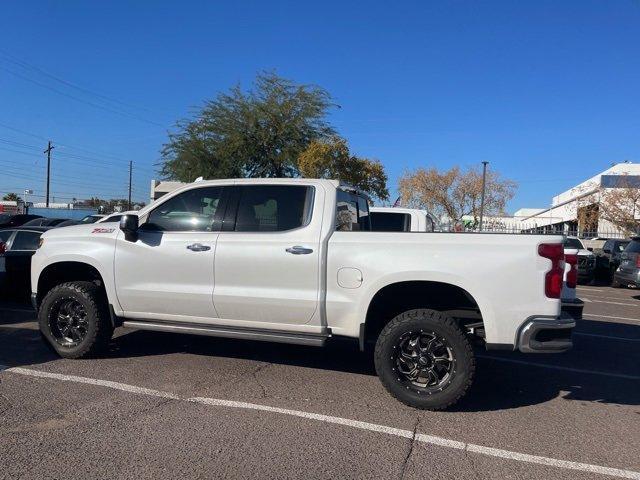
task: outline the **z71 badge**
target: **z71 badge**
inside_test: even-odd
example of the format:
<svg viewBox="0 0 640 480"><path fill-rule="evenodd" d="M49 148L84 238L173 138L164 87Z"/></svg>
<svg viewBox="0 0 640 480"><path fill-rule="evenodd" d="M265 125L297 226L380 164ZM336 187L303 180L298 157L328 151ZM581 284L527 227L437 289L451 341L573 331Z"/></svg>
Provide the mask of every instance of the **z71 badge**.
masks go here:
<svg viewBox="0 0 640 480"><path fill-rule="evenodd" d="M116 230L114 229L116 228L94 228L91 233L93 234L100 233L111 233Z"/></svg>

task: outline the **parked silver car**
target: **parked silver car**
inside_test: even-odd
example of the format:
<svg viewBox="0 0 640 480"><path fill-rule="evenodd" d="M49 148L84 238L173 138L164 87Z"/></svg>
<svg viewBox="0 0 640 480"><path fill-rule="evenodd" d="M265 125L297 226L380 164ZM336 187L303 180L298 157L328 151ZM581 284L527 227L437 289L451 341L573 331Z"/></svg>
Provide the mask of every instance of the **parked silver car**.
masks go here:
<svg viewBox="0 0 640 480"><path fill-rule="evenodd" d="M640 237L633 237L620 256L620 265L615 272L613 278L612 286L616 287L627 286L631 286L640 287Z"/></svg>

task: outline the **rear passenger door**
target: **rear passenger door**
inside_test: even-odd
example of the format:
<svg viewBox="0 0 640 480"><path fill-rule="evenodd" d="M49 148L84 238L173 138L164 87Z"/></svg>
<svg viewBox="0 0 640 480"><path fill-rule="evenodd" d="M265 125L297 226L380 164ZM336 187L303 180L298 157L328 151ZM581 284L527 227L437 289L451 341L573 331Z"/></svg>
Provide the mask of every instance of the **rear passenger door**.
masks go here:
<svg viewBox="0 0 640 480"><path fill-rule="evenodd" d="M318 207L324 199L323 192L318 192L313 185L295 184L236 185L217 244L214 266L215 271L214 306L220 318L236 321L238 325L274 328L279 324L308 324L317 312L320 287L320 231L321 223ZM317 221L312 221L312 215L318 215Z"/></svg>

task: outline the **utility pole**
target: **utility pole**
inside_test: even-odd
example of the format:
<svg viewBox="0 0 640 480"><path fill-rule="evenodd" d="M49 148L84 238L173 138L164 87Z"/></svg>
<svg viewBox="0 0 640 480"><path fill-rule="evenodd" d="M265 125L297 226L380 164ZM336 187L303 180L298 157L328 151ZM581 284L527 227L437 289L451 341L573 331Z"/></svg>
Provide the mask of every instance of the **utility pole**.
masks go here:
<svg viewBox="0 0 640 480"><path fill-rule="evenodd" d="M486 173L488 161L482 161L483 167L482 187L481 198L480 213L479 230L482 231L483 227L484 205L485 200L486 178Z"/></svg>
<svg viewBox="0 0 640 480"><path fill-rule="evenodd" d="M50 207L49 206L50 183L50 170L51 156L51 152L54 147L52 146L51 141L50 142L49 140L47 149L45 149L43 153L47 153L47 170L46 193L46 208Z"/></svg>
<svg viewBox="0 0 640 480"><path fill-rule="evenodd" d="M128 199L128 210L131 210L132 208L131 195L132 197L132 161L130 161L129 164L129 178Z"/></svg>

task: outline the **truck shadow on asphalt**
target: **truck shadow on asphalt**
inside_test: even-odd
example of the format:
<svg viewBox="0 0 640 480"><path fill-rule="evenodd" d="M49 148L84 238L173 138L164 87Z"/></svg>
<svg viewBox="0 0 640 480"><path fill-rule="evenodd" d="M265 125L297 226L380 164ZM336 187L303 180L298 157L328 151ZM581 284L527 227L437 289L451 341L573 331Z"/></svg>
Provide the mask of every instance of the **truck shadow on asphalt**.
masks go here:
<svg viewBox="0 0 640 480"><path fill-rule="evenodd" d="M553 355L524 355L516 353L488 352L478 348L476 379L468 395L451 410L458 412L477 412L510 409L545 403L557 397L572 401L640 406L640 341L605 339L590 335L605 335L630 339L640 339L640 326L605 322L582 321L576 331L589 334L584 336L575 335L575 348L567 354ZM279 365L340 372L375 377L371 354L360 353L354 341L334 338L325 348L320 348L143 331L119 329L103 359L150 357L178 353L201 356L248 360ZM21 323L0 322L0 364L37 368L37 364L44 364L60 360L44 343L34 325L24 329ZM82 362L101 362L100 358ZM546 365L559 368L546 368L539 365Z"/></svg>

